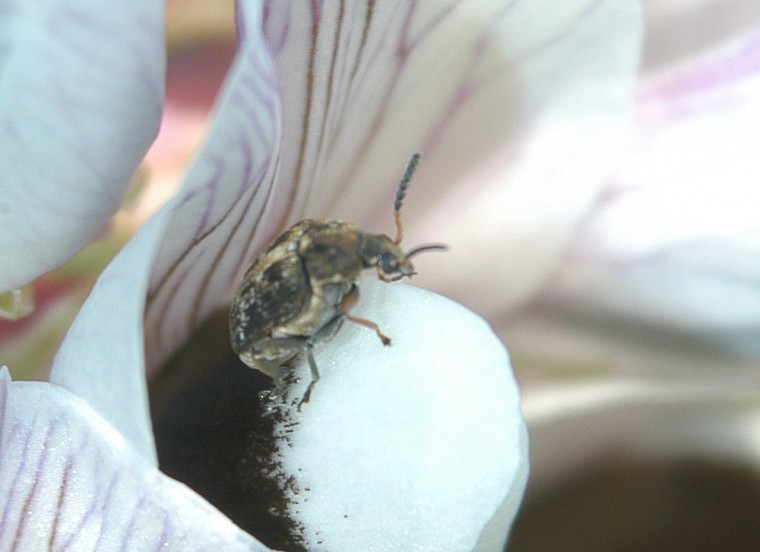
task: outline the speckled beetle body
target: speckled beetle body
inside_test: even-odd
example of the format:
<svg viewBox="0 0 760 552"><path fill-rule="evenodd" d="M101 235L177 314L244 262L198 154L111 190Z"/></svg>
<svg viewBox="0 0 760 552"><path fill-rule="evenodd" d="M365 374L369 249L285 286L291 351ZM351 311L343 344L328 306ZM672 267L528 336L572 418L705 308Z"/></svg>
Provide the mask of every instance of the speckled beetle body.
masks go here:
<svg viewBox="0 0 760 552"><path fill-rule="evenodd" d="M276 239L268 249L257 258L245 274L233 302L230 314L230 332L232 347L244 363L272 377L280 390L285 384L285 378L291 369L288 362L304 350L311 369L312 380L301 402L308 402L311 390L320 377L312 351L315 344L333 336L347 319L373 329L385 346L391 343L374 322L353 316L347 311L358 301L360 275L364 269L375 268L383 281L393 281L415 274L409 258L420 251L445 248L440 245L421 246L405 254L399 246L402 234L399 212L408 182L420 156L414 155L399 186L394 210L397 232L395 241L386 235L366 233L353 223L330 219L308 219L297 223Z"/></svg>

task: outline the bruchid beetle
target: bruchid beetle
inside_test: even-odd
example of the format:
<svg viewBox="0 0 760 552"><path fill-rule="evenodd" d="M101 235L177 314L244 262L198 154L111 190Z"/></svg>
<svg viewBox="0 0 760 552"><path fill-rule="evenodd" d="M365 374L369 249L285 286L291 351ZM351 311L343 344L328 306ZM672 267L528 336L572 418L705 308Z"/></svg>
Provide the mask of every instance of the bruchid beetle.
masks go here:
<svg viewBox="0 0 760 552"><path fill-rule="evenodd" d="M363 269L375 268L380 279L386 282L392 282L415 274L410 258L423 251L447 249L445 245L433 244L417 247L405 253L399 247L403 234L400 211L410 180L420 158L416 153L411 159L399 184L394 203L395 240L383 234L371 234L363 231L356 224L332 219L307 219L295 224L276 239L267 250L257 257L245 274L235 296L230 313L229 324L232 348L245 364L271 377L281 391L292 368L288 362L304 351L313 377L298 407L308 401L319 374L313 351L315 344L333 336L346 319L374 330L384 345L390 345L391 341L373 321L350 315L349 310L359 298L358 282Z"/></svg>

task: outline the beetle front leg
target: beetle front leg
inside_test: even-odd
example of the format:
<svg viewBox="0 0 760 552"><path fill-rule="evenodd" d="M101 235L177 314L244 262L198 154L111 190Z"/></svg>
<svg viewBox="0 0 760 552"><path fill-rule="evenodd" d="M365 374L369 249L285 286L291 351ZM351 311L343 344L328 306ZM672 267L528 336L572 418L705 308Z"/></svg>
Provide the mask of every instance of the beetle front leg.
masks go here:
<svg viewBox="0 0 760 552"><path fill-rule="evenodd" d="M400 280L406 275L402 274L399 274L392 277L388 277L384 275L381 271L379 267L377 267L377 275L380 280L386 283L392 283Z"/></svg>
<svg viewBox="0 0 760 552"><path fill-rule="evenodd" d="M359 295L359 289L355 284L350 291L346 294L341 302L340 307L342 316L351 321L374 330L384 345L388 347L391 343L391 339L381 332L379 326L375 323L369 320L349 314L348 309L352 307L358 301Z"/></svg>

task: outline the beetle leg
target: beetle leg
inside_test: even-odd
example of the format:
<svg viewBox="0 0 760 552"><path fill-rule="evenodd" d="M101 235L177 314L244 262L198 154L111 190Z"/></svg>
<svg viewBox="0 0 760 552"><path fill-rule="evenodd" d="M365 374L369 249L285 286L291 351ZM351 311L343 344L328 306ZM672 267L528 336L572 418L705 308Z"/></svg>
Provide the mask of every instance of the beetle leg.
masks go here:
<svg viewBox="0 0 760 552"><path fill-rule="evenodd" d="M401 280L405 275L403 274L398 274L394 276L390 277L384 275L378 267L377 269L377 275L380 280L386 283L392 283Z"/></svg>
<svg viewBox="0 0 760 552"><path fill-rule="evenodd" d="M372 321L349 314L348 309L352 307L358 300L359 296L359 292L358 288L355 284L350 291L346 294L341 302L340 307L342 316L351 321L374 330L384 345L388 347L391 343L391 339L382 333L378 325Z"/></svg>
<svg viewBox="0 0 760 552"><path fill-rule="evenodd" d="M312 378L302 398L297 407L300 412L302 404L309 402L313 387L320 378L313 352L314 343L320 341L324 336L335 332L342 322L342 316L337 316L329 322L312 338L300 336L278 337L265 339L258 345L264 348L276 346L278 348L295 350L304 349L309 366ZM279 390L285 389L285 379L290 372L289 366L278 365L263 359L256 359L256 368L273 378Z"/></svg>
<svg viewBox="0 0 760 552"><path fill-rule="evenodd" d="M417 273L405 274L398 274L394 276L390 277L385 276L381 271L379 267L376 267L377 273L378 278L382 281L386 283L392 283L400 280L406 276L411 276Z"/></svg>
<svg viewBox="0 0 760 552"><path fill-rule="evenodd" d="M313 355L314 344L327 339L336 333L342 324L344 319L341 313L329 321L321 328L317 332L314 336L305 342L305 353L311 372L312 380L298 405L299 412L303 404L309 401L313 387L320 378L319 370Z"/></svg>
<svg viewBox="0 0 760 552"><path fill-rule="evenodd" d="M301 400L297 406L299 413L303 404L309 402L313 387L320 378L319 372L313 355L313 343L307 340L305 352L310 369L312 378Z"/></svg>
<svg viewBox="0 0 760 552"><path fill-rule="evenodd" d="M346 312L342 313L344 314L345 318L351 321L366 327L374 330L384 345L387 346L391 345L391 339L382 333L380 329L377 324L369 320L359 317L351 315Z"/></svg>
<svg viewBox="0 0 760 552"><path fill-rule="evenodd" d="M272 337L263 339L257 343L253 351L241 355L241 359L250 367L257 369L273 379L277 387L281 392L286 386L286 379L292 371L292 367L286 364L289 360L303 350L308 338L301 336L286 336L284 337ZM265 359L263 351L268 351L274 355Z"/></svg>

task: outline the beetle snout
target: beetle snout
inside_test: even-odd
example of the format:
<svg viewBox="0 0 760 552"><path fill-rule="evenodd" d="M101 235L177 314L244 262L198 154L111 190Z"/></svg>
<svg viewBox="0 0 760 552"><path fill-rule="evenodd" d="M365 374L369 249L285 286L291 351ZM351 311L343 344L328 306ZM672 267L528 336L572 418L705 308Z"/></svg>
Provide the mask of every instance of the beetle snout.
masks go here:
<svg viewBox="0 0 760 552"><path fill-rule="evenodd" d="M414 267L409 260L405 259L399 263L398 271L401 276L411 276L415 274Z"/></svg>
<svg viewBox="0 0 760 552"><path fill-rule="evenodd" d="M397 281L405 277L411 276L415 274L413 265L406 257L398 256L394 256L391 262L378 263L377 267L380 278L387 282Z"/></svg>

